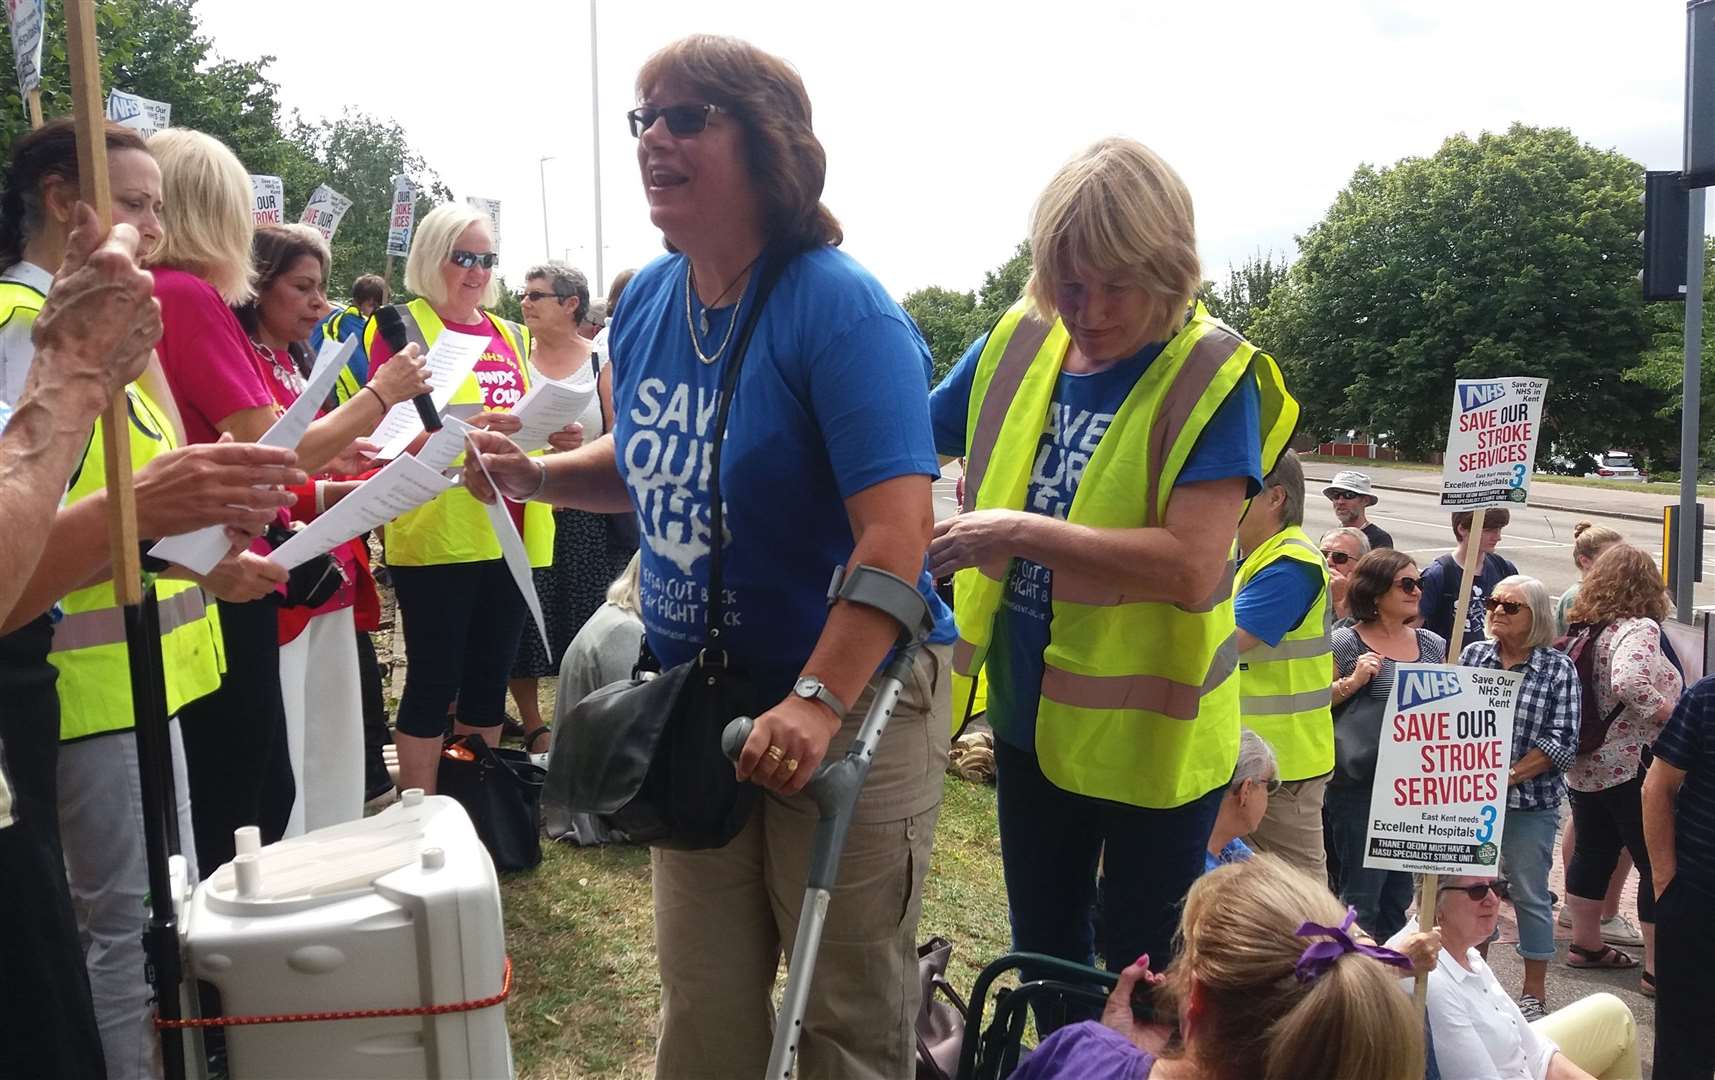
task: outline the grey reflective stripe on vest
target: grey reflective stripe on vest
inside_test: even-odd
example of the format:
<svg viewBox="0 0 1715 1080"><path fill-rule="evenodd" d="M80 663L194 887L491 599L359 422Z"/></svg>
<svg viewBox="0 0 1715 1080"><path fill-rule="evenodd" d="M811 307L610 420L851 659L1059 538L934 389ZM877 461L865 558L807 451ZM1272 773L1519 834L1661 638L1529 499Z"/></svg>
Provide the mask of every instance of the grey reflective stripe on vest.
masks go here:
<svg viewBox="0 0 1715 1080"><path fill-rule="evenodd" d="M1215 651L1208 674L1201 686L1182 683L1162 676L1146 675L1101 676L1072 673L1048 664L1043 675L1041 697L1078 708L1144 710L1187 722L1197 720L1203 698L1224 684L1236 672L1238 661L1236 638L1233 634Z"/></svg>
<svg viewBox="0 0 1715 1080"><path fill-rule="evenodd" d="M1114 588L1110 580L1104 581L1087 574L1062 570L1054 572L1051 584L1052 600L1091 606L1103 607L1142 602L1152 602L1152 598L1129 595ZM1189 605L1173 605L1180 610L1191 613L1207 613L1232 598L1234 582L1238 564L1230 559L1224 568L1222 576L1209 596L1201 603Z"/></svg>
<svg viewBox="0 0 1715 1080"><path fill-rule="evenodd" d="M1278 645L1272 647L1260 643L1242 654L1241 658L1246 664L1274 661L1314 658L1332 653L1329 636L1324 634L1318 637L1295 640L1284 640Z"/></svg>
<svg viewBox="0 0 1715 1080"><path fill-rule="evenodd" d="M1331 686L1294 694L1255 696L1241 696L1241 715L1289 715L1329 708L1331 704Z"/></svg>
<svg viewBox="0 0 1715 1080"><path fill-rule="evenodd" d="M125 642L126 638L122 612L117 606L67 614L55 625L52 651L57 653ZM164 636L174 630L204 617L206 613L206 602L200 589L191 588L159 603L160 632Z"/></svg>
<svg viewBox="0 0 1715 1080"><path fill-rule="evenodd" d="M400 313L405 330L408 344L416 344L425 356L429 349L424 333L409 303L395 306ZM378 327L376 336L380 336Z"/></svg>
<svg viewBox="0 0 1715 1080"><path fill-rule="evenodd" d="M1157 507L1161 497L1162 468L1172 448L1185 428L1200 401L1230 359L1246 342L1217 325L1210 325L1189 350L1172 384L1168 387L1159 404L1155 423L1149 433L1148 458L1149 468L1146 487L1146 525L1157 526L1163 523Z"/></svg>
<svg viewBox="0 0 1715 1080"><path fill-rule="evenodd" d="M1016 324L985 391L966 457L965 495L963 509L967 512L973 510L990 459L1013 401L1037 354L1052 331L1053 325L1027 314Z"/></svg>

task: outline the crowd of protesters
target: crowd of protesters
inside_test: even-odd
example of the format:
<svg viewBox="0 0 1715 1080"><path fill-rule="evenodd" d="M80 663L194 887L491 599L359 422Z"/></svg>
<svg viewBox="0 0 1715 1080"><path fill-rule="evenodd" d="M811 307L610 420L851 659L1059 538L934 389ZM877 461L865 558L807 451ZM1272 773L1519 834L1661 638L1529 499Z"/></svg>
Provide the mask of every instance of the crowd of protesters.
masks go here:
<svg viewBox="0 0 1715 1080"><path fill-rule="evenodd" d="M84 206L71 124L53 122L12 146L0 206L0 601L0 860L6 1055L39 1075L149 1077L160 1070L141 949L146 881L124 642L97 522L106 504L95 415L113 393L128 395L141 535L223 525L231 548L210 574L156 565L171 742L192 878L232 858L236 826L258 825L267 841L354 819L392 784L377 750L395 742L399 786L432 790L448 734L502 739L510 688L527 751L549 749L537 681L559 675L561 724L578 698L650 664L666 669L716 652L756 689L756 723L735 767L760 793L731 842L711 850L655 850L650 859L662 1004L656 1075L675 1078L762 1073L781 943L791 938L815 813L804 784L856 736L897 629L876 611L826 593L830 568L867 563L917 585L933 619L857 805L798 1050L801 1077L910 1075L920 991L916 941L951 736L980 714L994 734L1000 846L1013 947L1118 973L1117 1003L1145 985L1159 1002L1149 1023L1120 1007L1046 1035L1020 1077L1629 1077L1640 1071L1634 1018L1606 994L1550 1011L1555 852L1562 852L1572 967L1640 969L1640 991L1657 999L1656 1077L1671 1080L1715 1071L1715 683L1689 687L1661 626L1671 607L1651 556L1601 528L1575 536L1581 583L1558 600L1496 552L1509 515L1488 511L1468 564L1471 513L1452 515L1453 550L1422 567L1367 515L1378 499L1367 474L1346 469L1322 490L1341 526L1314 540L1304 532L1306 477L1290 444L1300 413L1276 361L1203 309L1191 192L1159 154L1128 138L1098 140L1051 176L1030 214L1031 274L1021 299L932 387L925 339L879 281L840 249L842 226L820 199L828 166L802 82L788 63L739 40L697 35L662 48L639 71L630 123L650 214L670 253L601 287L562 262L527 271L520 324L501 316L493 224L465 205L437 206L416 229L399 304L382 277L358 277L346 306L328 304L331 250L313 228L252 225L248 173L229 149L200 132L107 130L115 225L106 235ZM1385 713L1399 665L1448 662L1519 673L1498 879L1452 878L1425 897L1411 875L1365 866L1366 832ZM430 388L423 356L448 329L487 342L450 404L470 406L480 468L376 537L402 622L407 678L390 734L372 640L383 610L371 537L355 537L290 576L263 556L373 473L371 434L393 406ZM295 453L255 444L303 389L318 344L356 338L360 345ZM518 448L512 407L543 380L594 385L588 409L533 453ZM525 542L547 626L535 631L482 506L502 495ZM1485 961L1503 900L1516 912L1522 985L1504 988ZM959 513L935 522L929 484L954 457L965 466ZM682 598L706 588L719 551L723 641ZM1636 931L1614 905L1629 866L1639 878ZM1428 973L1427 1028L1395 982ZM726 392L721 444L711 449L702 409ZM403 349L379 331L387 307L406 325Z"/></svg>

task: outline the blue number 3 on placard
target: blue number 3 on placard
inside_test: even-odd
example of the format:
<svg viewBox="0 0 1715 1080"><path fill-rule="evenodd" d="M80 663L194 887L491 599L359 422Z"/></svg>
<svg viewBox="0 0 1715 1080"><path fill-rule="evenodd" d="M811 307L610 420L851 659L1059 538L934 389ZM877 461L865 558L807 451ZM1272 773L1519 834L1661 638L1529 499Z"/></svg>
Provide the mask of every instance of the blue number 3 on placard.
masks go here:
<svg viewBox="0 0 1715 1080"><path fill-rule="evenodd" d="M1481 824L1476 833L1476 840L1480 843L1487 843L1491 840L1494 831L1493 827L1497 816L1496 808L1491 804L1483 807L1480 813Z"/></svg>
<svg viewBox="0 0 1715 1080"><path fill-rule="evenodd" d="M1515 464L1512 469L1512 478L1510 486L1514 488L1522 487L1525 481L1527 470L1525 464Z"/></svg>

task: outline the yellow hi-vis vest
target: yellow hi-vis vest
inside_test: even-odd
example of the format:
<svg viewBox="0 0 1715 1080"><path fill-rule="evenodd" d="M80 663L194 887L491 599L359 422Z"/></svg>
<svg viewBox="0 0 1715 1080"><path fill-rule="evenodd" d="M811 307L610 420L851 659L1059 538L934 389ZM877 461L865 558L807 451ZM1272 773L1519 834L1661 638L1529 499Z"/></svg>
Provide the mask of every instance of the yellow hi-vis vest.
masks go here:
<svg viewBox="0 0 1715 1080"><path fill-rule="evenodd" d="M75 591L60 602L64 617L56 624L50 660L59 671L57 686L61 707L61 740L68 742L135 726L124 622L110 580ZM225 668L217 611L194 582L158 578L156 584L161 636L161 655L169 715L218 688ZM130 454L134 471L174 447L174 435L164 415L135 384L127 389L130 420ZM98 424L67 497L68 505L105 488L104 445L102 426Z"/></svg>
<svg viewBox="0 0 1715 1080"><path fill-rule="evenodd" d="M342 367L336 379L334 391L336 403L343 404L362 390L362 384L348 364ZM337 309L328 316L321 325L323 340L337 342L342 341L339 335L341 325L346 316L361 316L360 309L353 305L349 305L342 309Z"/></svg>
<svg viewBox="0 0 1715 1080"><path fill-rule="evenodd" d="M1063 790L1147 808L1177 807L1231 781L1240 729L1231 561L1227 575L1206 602L1184 606L1127 597L1107 581L1056 569L1053 578L1052 615L1036 724L1035 749L1044 775ZM1175 480L1206 424L1243 378L1255 379L1261 394L1262 470L1270 471L1291 437L1299 413L1274 361L1208 315L1201 304L1141 376L1089 458L1066 520L1095 528L1161 527ZM974 374L967 423L966 510L1023 509L1031 470L1070 338L1058 318L1051 326L1031 314L1027 299L1014 306L992 329ZM987 660L1010 560L963 570L955 576L955 707L968 717L974 677Z"/></svg>
<svg viewBox="0 0 1715 1080"><path fill-rule="evenodd" d="M387 563L398 566L436 565L488 561L502 556L486 510L462 485L450 489L423 506L399 516L385 526L384 544ZM545 567L552 563L554 527L552 509L543 502L525 503L523 538L532 567ZM428 302L419 298L399 307L409 340L427 352L445 327ZM529 390L529 331L493 314L483 312L518 360L523 388ZM473 371L458 388L448 404L483 404L482 390ZM373 357L379 322L372 317L365 326L363 344L366 354Z"/></svg>
<svg viewBox="0 0 1715 1080"><path fill-rule="evenodd" d="M1240 653L1241 722L1266 740L1274 751L1281 781L1307 780L1331 772L1335 760L1330 688L1335 674L1330 639L1331 609L1328 572L1319 549L1299 527L1290 526L1275 534L1247 556L1236 573L1235 596L1262 570L1285 559L1313 567L1322 585L1306 615L1272 647L1262 643Z"/></svg>

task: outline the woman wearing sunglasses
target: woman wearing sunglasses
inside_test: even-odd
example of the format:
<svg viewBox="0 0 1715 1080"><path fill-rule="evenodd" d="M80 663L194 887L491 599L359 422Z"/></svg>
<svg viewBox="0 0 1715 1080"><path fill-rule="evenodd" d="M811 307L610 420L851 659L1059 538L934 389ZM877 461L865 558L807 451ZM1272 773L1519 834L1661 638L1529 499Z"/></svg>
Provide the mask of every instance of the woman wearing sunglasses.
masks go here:
<svg viewBox="0 0 1715 1080"><path fill-rule="evenodd" d="M1506 993L1479 950L1495 932L1501 900L1509 898L1507 881L1455 876L1441 882L1437 913L1443 951L1428 976L1428 1017L1433 1055L1441 1076L1451 1080L1637 1080L1642 1076L1635 1021L1626 1005L1611 993L1596 993L1558 1010L1550 1017L1529 1021ZM1398 947L1419 928L1414 917L1389 945Z"/></svg>
<svg viewBox="0 0 1715 1080"><path fill-rule="evenodd" d="M1325 800L1331 871L1338 894L1357 910L1359 923L1380 938L1391 937L1404 923L1413 891L1408 873L1364 868L1363 852L1381 730L1397 663L1442 663L1447 645L1437 634L1414 627L1422 583L1412 557L1394 549L1378 549L1360 559L1351 573L1347 596L1355 623L1332 634L1336 676L1332 688L1336 762Z"/></svg>
<svg viewBox="0 0 1715 1080"><path fill-rule="evenodd" d="M1332 617L1336 627L1350 624L1352 620L1347 594L1353 570L1360 559L1372 549L1369 540L1361 530L1349 527L1339 527L1326 532L1320 539L1320 549L1329 570L1330 593L1332 601Z"/></svg>
<svg viewBox="0 0 1715 1080"><path fill-rule="evenodd" d="M1568 617L1574 633L1589 628L1594 656L1591 684L1580 688L1595 698L1581 725L1579 752L1568 774L1576 843L1566 874L1567 904L1572 913L1573 937L1567 962L1572 967L1630 968L1636 959L1602 940L1601 905L1622 848L1630 852L1639 875L1637 908L1644 953L1641 991L1653 997L1655 897L1642 823L1642 787L1647 769L1647 749L1661 732L1683 690L1682 675L1664 650L1660 623L1672 609L1655 561L1644 551L1622 542L1606 549L1587 572ZM1606 725L1604 730L1589 731L1591 718Z"/></svg>
<svg viewBox="0 0 1715 1080"><path fill-rule="evenodd" d="M1546 588L1536 579L1515 574L1496 583L1485 600L1487 639L1466 645L1459 659L1462 665L1514 671L1523 675L1516 708L1500 872L1510 881L1519 930L1517 949L1525 964L1519 1008L1528 1021L1544 1016L1546 967L1555 954L1549 876L1565 787L1564 771L1572 766L1576 754L1581 695L1576 671L1567 656L1551 647L1555 637L1553 614Z"/></svg>
<svg viewBox="0 0 1715 1080"><path fill-rule="evenodd" d="M642 608L648 648L662 666L721 661L752 684L760 712L737 775L765 789L740 831L721 849L653 851L652 878L663 1006L655 1074L673 1078L760 1076L770 1054L772 993L783 943L795 937L816 812L802 791L825 756L844 752L862 721L877 669L899 629L885 614L845 601L827 605L829 574L836 565L869 564L916 583L940 619L879 742L844 851L800 1046L800 1077L895 1078L912 1074L918 991L915 933L942 788L950 729L943 683L952 637L951 619L923 570L932 521L930 481L939 473L928 413L929 351L908 317L871 274L837 248L843 233L820 199L827 165L801 79L785 61L731 38L696 36L670 44L647 61L635 81L641 104L629 114L646 201L671 253L637 272L610 327L615 430L576 452L529 460L492 431L476 437L503 494L605 513L636 511L641 525ZM712 460L720 462L722 621L708 626ZM712 457L724 375L739 371L718 460ZM494 491L468 468L465 482L486 499Z"/></svg>
<svg viewBox="0 0 1715 1080"><path fill-rule="evenodd" d="M408 672L395 723L401 790L416 787L433 793L448 710L456 702L455 734L481 733L491 745L498 745L508 685L527 616L524 600L503 559L485 509L462 488L455 488L389 522L384 533L385 554L403 622ZM488 344L448 404L480 406L485 412L471 423L516 431L517 420L497 416L516 406L531 385L528 363L532 341L529 331L486 310L500 299L493 229L486 213L466 205L442 204L425 216L416 233L406 263L406 287L419 298L397 306L409 341L429 351L444 330L485 338ZM552 563L553 519L546 505L508 506L534 568ZM372 374L382 371L394 355L373 316L365 327L363 342ZM555 449L574 448L581 437L568 432L554 436Z"/></svg>

